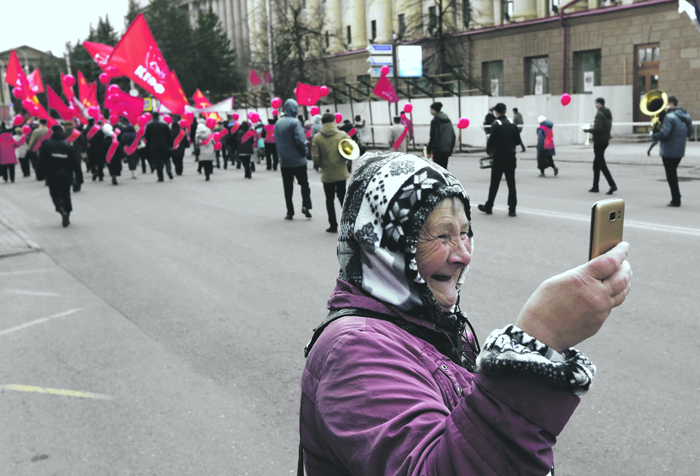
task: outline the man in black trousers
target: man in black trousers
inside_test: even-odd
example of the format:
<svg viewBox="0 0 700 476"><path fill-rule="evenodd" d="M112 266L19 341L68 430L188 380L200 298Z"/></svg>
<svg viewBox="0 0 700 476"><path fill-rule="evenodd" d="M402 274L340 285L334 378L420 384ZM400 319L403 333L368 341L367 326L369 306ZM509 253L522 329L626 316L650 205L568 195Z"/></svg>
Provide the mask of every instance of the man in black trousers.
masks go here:
<svg viewBox="0 0 700 476"><path fill-rule="evenodd" d="M505 174L507 185L509 190L508 197L509 217L516 217L517 200L515 176L516 162L516 146L520 145L520 135L517 125L510 122L506 116L506 105L500 102L493 108L498 118L491 124L491 132L487 144L487 148L493 150L493 161L488 199L485 204L478 205L478 209L487 214L491 214L502 176Z"/></svg>
<svg viewBox="0 0 700 476"><path fill-rule="evenodd" d="M170 126L163 121L159 121L159 112L152 112L152 120L146 126L144 137L151 159L153 165L156 169L158 176L158 182L164 182L163 167L169 160L173 142ZM172 172L168 171L168 176L172 179Z"/></svg>
<svg viewBox="0 0 700 476"><path fill-rule="evenodd" d="M50 194L56 210L62 217L62 224L64 228L70 224L69 216L72 211L71 188L74 178L81 184L83 180L81 166L77 159L74 148L64 140L64 129L59 125L54 125L51 130L51 137L43 142L39 149L39 156L38 171L45 175Z"/></svg>

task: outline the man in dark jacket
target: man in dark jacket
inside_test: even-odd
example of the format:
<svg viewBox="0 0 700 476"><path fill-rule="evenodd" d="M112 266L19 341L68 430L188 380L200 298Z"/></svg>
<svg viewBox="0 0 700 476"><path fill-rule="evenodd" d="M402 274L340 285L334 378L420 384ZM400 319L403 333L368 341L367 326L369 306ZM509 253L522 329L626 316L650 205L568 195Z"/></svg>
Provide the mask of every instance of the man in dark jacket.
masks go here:
<svg viewBox="0 0 700 476"><path fill-rule="evenodd" d="M51 128L52 133L51 137L43 142L39 150L39 157L38 170L45 176L51 197L57 212L61 214L63 227L70 225L69 216L72 210L71 191L74 175L82 182L82 173L74 151L73 147L65 141L63 128L58 124Z"/></svg>
<svg viewBox="0 0 700 476"><path fill-rule="evenodd" d="M282 176L287 212L285 219L292 220L294 215L294 208L292 200L293 194L293 182L295 177L300 186L302 195L302 212L308 219L312 216L309 210L312 208L307 171L307 143L304 131L301 123L296 117L298 109L298 103L293 99L287 99L283 105L284 116L277 121L274 128L274 132Z"/></svg>
<svg viewBox="0 0 700 476"><path fill-rule="evenodd" d="M159 113L153 111L152 120L146 126L144 137L152 162L158 174L158 182L164 182L163 167L167 162L169 165L170 151L173 145L173 139L170 128L167 123L159 120ZM169 178L173 179L172 172L168 171Z"/></svg>
<svg viewBox="0 0 700 476"><path fill-rule="evenodd" d="M427 148L428 155L433 158L434 162L447 170L448 160L455 146L456 137L453 126L449 118L445 113L441 112L442 106L441 102L435 102L430 107L430 113L434 116L431 122L429 141Z"/></svg>
<svg viewBox="0 0 700 476"><path fill-rule="evenodd" d="M671 207L680 207L681 203L681 198L678 181L677 168L685 153L686 140L692 135L692 120L690 115L682 108L678 108L678 99L674 96L669 96L668 101L670 106L664 119L661 128L659 132L651 132L651 135L654 140L660 141L660 150L668 183L671 190L672 200L667 205Z"/></svg>
<svg viewBox="0 0 700 476"><path fill-rule="evenodd" d="M612 195L617 189L615 182L607 167L604 155L604 151L608 146L610 138L610 133L612 125L612 115L609 109L605 108L605 98L596 98L595 105L598 111L594 120L594 126L589 129L584 129L584 132L592 134L594 145L594 157L593 168L594 174L593 187L588 191L595 193L599 192L599 180L601 171L606 179L610 188L607 194Z"/></svg>
<svg viewBox="0 0 700 476"><path fill-rule="evenodd" d="M502 176L505 175L509 191L508 196L509 217L516 217L517 200L515 176L516 162L516 146L520 145L520 134L517 126L509 121L506 115L507 108L505 104L499 103L493 108L498 117L491 125L491 132L486 146L493 151L493 164L491 170L491 179L488 198L485 204L478 205L478 209L487 214L492 214L492 209Z"/></svg>

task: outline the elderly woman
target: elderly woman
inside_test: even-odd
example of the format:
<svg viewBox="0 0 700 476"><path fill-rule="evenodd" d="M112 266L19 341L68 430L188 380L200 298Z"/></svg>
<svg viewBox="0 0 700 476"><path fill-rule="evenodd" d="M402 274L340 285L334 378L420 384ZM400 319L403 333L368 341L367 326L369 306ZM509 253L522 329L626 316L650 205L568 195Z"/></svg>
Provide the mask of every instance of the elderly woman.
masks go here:
<svg viewBox="0 0 700 476"><path fill-rule="evenodd" d="M622 243L605 255L544 282L528 300L514 324L492 332L482 350L466 317L459 309L459 292L471 259L473 244L469 198L459 182L443 168L419 157L391 152L364 155L358 162L346 195L340 226L338 253L341 269L337 285L327 304L331 312L307 346L308 358L303 375L300 420L301 446L308 475L546 475L553 466L553 445L592 380L596 367L572 346L597 333L613 307L620 305L628 294L632 270L625 260L630 245Z"/></svg>

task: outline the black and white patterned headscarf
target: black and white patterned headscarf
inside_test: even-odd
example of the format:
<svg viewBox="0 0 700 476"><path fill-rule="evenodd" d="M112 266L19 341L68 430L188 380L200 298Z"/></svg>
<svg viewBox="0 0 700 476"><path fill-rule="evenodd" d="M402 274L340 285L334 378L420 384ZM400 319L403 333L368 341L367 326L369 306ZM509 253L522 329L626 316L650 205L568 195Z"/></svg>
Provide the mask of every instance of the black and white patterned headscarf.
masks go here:
<svg viewBox="0 0 700 476"><path fill-rule="evenodd" d="M341 268L339 278L363 290L378 299L431 322L449 331L459 331L463 326L456 314L444 312L418 271L416 260L416 250L419 233L428 216L442 200L452 196L462 201L468 220L472 220L469 197L463 187L449 172L433 162L417 156L394 152L367 153L355 162L355 169L349 183L340 223L337 253ZM466 268L458 280L458 289L464 279ZM471 241L472 233L470 228L469 236Z"/></svg>

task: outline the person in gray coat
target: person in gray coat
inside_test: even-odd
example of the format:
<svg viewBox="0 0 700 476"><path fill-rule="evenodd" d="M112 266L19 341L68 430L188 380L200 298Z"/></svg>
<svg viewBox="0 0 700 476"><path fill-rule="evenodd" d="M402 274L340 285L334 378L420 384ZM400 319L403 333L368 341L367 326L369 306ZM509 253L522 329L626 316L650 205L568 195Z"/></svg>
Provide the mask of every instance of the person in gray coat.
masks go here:
<svg viewBox="0 0 700 476"><path fill-rule="evenodd" d="M692 120L690 115L682 108L678 107L678 99L674 96L669 96L668 100L670 106L662 123L661 129L657 132L651 132L651 135L654 140L660 141L660 154L662 158L667 180L671 191L672 199L667 205L671 207L680 207L681 203L681 198L678 181L677 168L685 153L686 140L692 135Z"/></svg>
<svg viewBox="0 0 700 476"><path fill-rule="evenodd" d="M293 194L293 182L295 178L300 186L302 195L302 212L308 219L312 216L309 210L312 208L307 171L307 142L302 124L296 117L298 110L298 103L292 98L286 100L283 107L284 117L280 118L275 125L274 132L282 176L287 212L285 219L292 220L294 215Z"/></svg>

